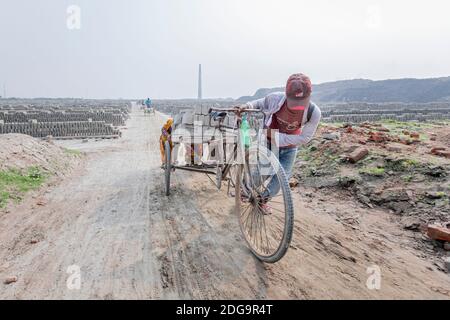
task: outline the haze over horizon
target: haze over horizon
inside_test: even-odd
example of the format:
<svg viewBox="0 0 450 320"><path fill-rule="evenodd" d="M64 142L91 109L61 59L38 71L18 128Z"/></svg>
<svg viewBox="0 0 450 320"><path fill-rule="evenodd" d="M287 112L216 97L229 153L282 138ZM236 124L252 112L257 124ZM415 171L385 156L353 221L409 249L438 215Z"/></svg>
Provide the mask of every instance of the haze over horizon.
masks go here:
<svg viewBox="0 0 450 320"><path fill-rule="evenodd" d="M195 98L197 93L197 69L200 62L203 67L203 92L205 98L230 97L234 98L254 93L257 89L283 86L287 77L293 72L303 72L309 75L314 83L361 78L375 80L406 78L428 78L450 76L450 21L447 17L450 4L443 0L429 0L426 6L420 1L353 0L335 1L328 0L310 1L288 0L275 1L261 0L230 0L223 2L216 0L183 0L154 1L136 0L131 3L123 0L74 0L50 1L2 0L0 6L0 95L3 95L3 84L6 84L7 96L24 97L142 98ZM80 29L67 27L68 9L73 4L80 8Z"/></svg>

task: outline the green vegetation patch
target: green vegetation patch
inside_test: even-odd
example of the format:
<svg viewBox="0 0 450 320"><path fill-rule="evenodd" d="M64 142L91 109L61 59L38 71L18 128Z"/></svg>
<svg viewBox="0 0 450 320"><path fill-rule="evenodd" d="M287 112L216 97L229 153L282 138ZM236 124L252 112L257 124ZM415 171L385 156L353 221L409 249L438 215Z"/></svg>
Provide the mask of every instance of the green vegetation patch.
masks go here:
<svg viewBox="0 0 450 320"><path fill-rule="evenodd" d="M67 148L65 148L64 151L66 154L76 156L80 156L81 154L82 153L78 150L71 149Z"/></svg>
<svg viewBox="0 0 450 320"><path fill-rule="evenodd" d="M29 191L34 190L38 188L44 183L47 178L47 176L40 168L36 167L31 167L26 170L22 171L14 169L4 171L0 171L0 208L4 208L7 204L9 200L14 200L18 202L22 199L23 195Z"/></svg>
<svg viewBox="0 0 450 320"><path fill-rule="evenodd" d="M365 167L368 165L380 160L381 159L379 155L372 152L372 154L368 154L370 155L361 160L356 164L359 167Z"/></svg>
<svg viewBox="0 0 450 320"><path fill-rule="evenodd" d="M413 181L414 177L414 175L412 174L409 174L402 176L403 181L408 183Z"/></svg>
<svg viewBox="0 0 450 320"><path fill-rule="evenodd" d="M406 159L400 162L400 163L402 167L406 169L413 168L419 166L420 163L417 160L413 159Z"/></svg>
<svg viewBox="0 0 450 320"><path fill-rule="evenodd" d="M380 177L384 175L385 174L385 170L384 168L376 167L367 167L359 170L359 173L365 175Z"/></svg>
<svg viewBox="0 0 450 320"><path fill-rule="evenodd" d="M309 163L306 167L301 171L308 176L316 177L319 176L332 175L336 173L338 169L340 162L340 152L337 147L331 147L325 150L319 150L317 146L313 145L300 149L298 153L298 158Z"/></svg>
<svg viewBox="0 0 450 320"><path fill-rule="evenodd" d="M382 120L378 122L382 124L391 130L398 130L403 129L417 131L417 129L430 128L436 127L434 126L436 125L431 122L424 122L412 121L404 122L391 119L385 119L387 120Z"/></svg>
<svg viewBox="0 0 450 320"><path fill-rule="evenodd" d="M423 165L417 160L413 159L392 159L387 161L386 162L386 167L390 170L397 172L409 172L414 170L417 169Z"/></svg>
<svg viewBox="0 0 450 320"><path fill-rule="evenodd" d="M322 122L318 125L321 127L325 127L342 128L344 126L345 122L341 121L334 121L332 122Z"/></svg>
<svg viewBox="0 0 450 320"><path fill-rule="evenodd" d="M444 192L438 192L437 191L436 196L440 198L446 197L446 193Z"/></svg>
<svg viewBox="0 0 450 320"><path fill-rule="evenodd" d="M423 142L429 140L429 136L424 132L424 129L436 128L436 124L429 122L420 122L414 121L408 122L404 122L393 120L383 120L379 122L385 127L390 130L391 136L396 136L400 138L410 140L410 134L404 134L405 131L409 133L415 133L419 134L419 140Z"/></svg>

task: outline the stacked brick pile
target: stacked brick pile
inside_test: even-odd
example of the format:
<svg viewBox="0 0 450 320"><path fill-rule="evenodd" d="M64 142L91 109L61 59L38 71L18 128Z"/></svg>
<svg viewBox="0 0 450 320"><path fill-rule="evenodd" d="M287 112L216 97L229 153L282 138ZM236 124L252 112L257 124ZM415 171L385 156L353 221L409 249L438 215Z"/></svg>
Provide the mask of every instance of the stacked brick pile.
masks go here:
<svg viewBox="0 0 450 320"><path fill-rule="evenodd" d="M12 123L0 124L0 134L13 133L17 133L29 135L34 137L43 138L49 136L56 138L79 138L110 137L112 138L120 136L120 130L116 129L111 125L101 121L82 121L80 122L39 122L17 123Z"/></svg>
<svg viewBox="0 0 450 320"><path fill-rule="evenodd" d="M356 103L325 105L321 106L323 118L324 122L343 122L358 123L368 121L392 120L401 121L440 121L450 119L450 103L411 104L378 104Z"/></svg>
<svg viewBox="0 0 450 320"><path fill-rule="evenodd" d="M18 103L0 105L0 134L13 133L17 133L26 134L34 137L43 138L49 136L62 139L79 138L114 138L119 137L121 133L118 127L124 126L126 121L129 117L130 105L125 103L117 104L104 104L101 102L89 102L85 104L77 103L62 103L58 104L43 102L36 103L27 105Z"/></svg>

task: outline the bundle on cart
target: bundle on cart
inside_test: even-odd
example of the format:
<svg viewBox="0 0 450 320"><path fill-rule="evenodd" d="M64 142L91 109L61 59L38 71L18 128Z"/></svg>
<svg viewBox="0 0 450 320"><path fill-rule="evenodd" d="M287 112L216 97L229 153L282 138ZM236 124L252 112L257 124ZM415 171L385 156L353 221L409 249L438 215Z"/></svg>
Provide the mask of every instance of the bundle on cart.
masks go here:
<svg viewBox="0 0 450 320"><path fill-rule="evenodd" d="M235 130L237 118L233 115L220 116L216 113L210 113L210 106L198 106L193 110L185 110L181 112L174 117L174 121L172 135L172 140L174 144L173 159L175 165L191 165L212 164L216 163L224 151L226 141L235 138Z"/></svg>

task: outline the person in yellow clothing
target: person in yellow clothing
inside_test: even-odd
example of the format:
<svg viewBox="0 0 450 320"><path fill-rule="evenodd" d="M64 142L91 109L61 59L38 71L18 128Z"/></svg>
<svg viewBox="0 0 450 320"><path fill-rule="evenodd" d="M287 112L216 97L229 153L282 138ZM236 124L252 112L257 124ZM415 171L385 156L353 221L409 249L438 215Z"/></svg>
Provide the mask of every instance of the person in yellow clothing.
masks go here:
<svg viewBox="0 0 450 320"><path fill-rule="evenodd" d="M173 144L171 138L173 119L169 118L161 129L162 133L160 137L160 147L162 166L166 165L165 164L165 142L169 140L170 147L172 151L173 147Z"/></svg>

